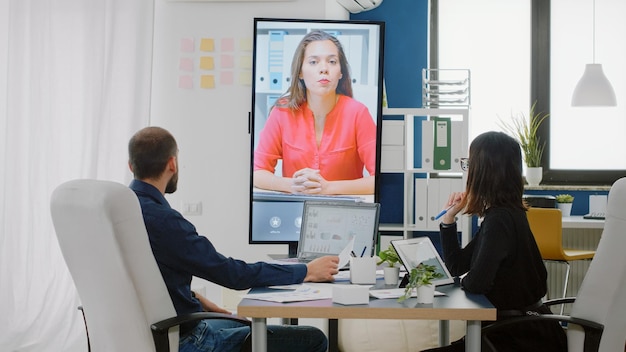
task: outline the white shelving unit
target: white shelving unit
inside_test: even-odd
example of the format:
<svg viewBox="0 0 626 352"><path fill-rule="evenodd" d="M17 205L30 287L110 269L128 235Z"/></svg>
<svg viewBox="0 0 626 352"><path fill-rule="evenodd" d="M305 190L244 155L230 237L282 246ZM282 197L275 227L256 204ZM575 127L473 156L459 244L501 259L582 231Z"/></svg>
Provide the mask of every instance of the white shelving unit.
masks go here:
<svg viewBox="0 0 626 352"><path fill-rule="evenodd" d="M411 232L427 231L432 232L439 231L438 225L439 221L433 219L442 209L450 193L456 190L461 191L465 189L466 175L460 168L460 158L468 157L469 108L384 108L383 115L404 116L403 120L383 120L383 127L381 173L404 173L403 222L399 224L380 224L380 230L386 232L401 232L404 239L408 238ZM463 216L457 220L462 237L463 246L468 243L471 235L471 217ZM449 160L436 159L435 155L442 157L434 150L439 147L448 148L450 154L444 153L443 159L449 158ZM415 136L416 123L421 123L422 136ZM448 125L449 131L445 138L435 131L441 127L445 132ZM421 150L421 155L414 155ZM419 173L422 178L415 178ZM437 168L436 164L444 164Z"/></svg>

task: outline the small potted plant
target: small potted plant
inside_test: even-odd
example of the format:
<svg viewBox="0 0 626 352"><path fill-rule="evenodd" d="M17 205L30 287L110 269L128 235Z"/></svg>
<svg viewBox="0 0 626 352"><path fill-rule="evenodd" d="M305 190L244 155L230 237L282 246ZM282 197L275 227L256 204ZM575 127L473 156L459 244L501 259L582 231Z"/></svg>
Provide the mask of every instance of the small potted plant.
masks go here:
<svg viewBox="0 0 626 352"><path fill-rule="evenodd" d="M404 295L398 298L398 301L401 302L412 296L412 291L416 290L417 298L417 303L428 304L433 303L434 295L434 287L433 280L443 277L443 274L439 273L434 265L429 265L421 262L418 266L410 271L409 280L405 288Z"/></svg>
<svg viewBox="0 0 626 352"><path fill-rule="evenodd" d="M536 186L541 182L543 169L542 170L541 162L546 143L541 141L537 134L540 126L549 115L545 113L537 113L535 110L536 106L536 102L531 106L528 118L523 114L513 115L511 122L507 122L501 121L500 125L505 131L519 142L523 153L524 161L526 165L526 180L530 186Z"/></svg>
<svg viewBox="0 0 626 352"><path fill-rule="evenodd" d="M555 197L556 198L557 206L561 211L563 216L566 217L570 216L571 212L572 204L574 200L573 196L569 194L560 194Z"/></svg>
<svg viewBox="0 0 626 352"><path fill-rule="evenodd" d="M401 260L392 245L390 244L387 249L380 251L378 255L379 259L376 265L380 265L387 262L387 266L383 268L385 284L390 285L397 285L399 278L399 273L400 267L395 265Z"/></svg>

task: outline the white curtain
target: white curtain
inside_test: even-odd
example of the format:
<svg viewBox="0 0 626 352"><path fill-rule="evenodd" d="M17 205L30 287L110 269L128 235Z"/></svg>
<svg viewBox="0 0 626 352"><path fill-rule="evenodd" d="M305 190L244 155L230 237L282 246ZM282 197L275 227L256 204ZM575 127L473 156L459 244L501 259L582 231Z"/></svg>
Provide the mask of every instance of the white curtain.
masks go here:
<svg viewBox="0 0 626 352"><path fill-rule="evenodd" d="M134 132L149 124L150 88L154 0L0 0L0 154L2 167L0 171L0 351L86 351L87 347L82 317L77 309L80 300L58 246L49 211L50 196L55 187L65 181L77 178L97 178L129 183L131 176L127 168L127 141Z"/></svg>

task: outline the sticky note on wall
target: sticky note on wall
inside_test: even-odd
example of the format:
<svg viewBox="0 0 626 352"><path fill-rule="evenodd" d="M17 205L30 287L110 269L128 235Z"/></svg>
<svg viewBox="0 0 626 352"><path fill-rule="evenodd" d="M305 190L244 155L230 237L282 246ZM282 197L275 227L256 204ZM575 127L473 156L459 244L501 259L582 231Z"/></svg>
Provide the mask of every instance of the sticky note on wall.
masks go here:
<svg viewBox="0 0 626 352"><path fill-rule="evenodd" d="M230 52L234 51L234 39L232 38L223 38L221 41L221 51L226 52Z"/></svg>
<svg viewBox="0 0 626 352"><path fill-rule="evenodd" d="M180 42L180 50L183 52L193 52L194 50L194 39L192 38L182 38Z"/></svg>
<svg viewBox="0 0 626 352"><path fill-rule="evenodd" d="M193 71L193 59L189 58L180 58L179 63L179 69L185 71Z"/></svg>
<svg viewBox="0 0 626 352"><path fill-rule="evenodd" d="M200 51L207 52L211 52L215 50L215 44L213 39L209 38L202 38L201 40L200 47Z"/></svg>
<svg viewBox="0 0 626 352"><path fill-rule="evenodd" d="M203 56L201 57L200 58L200 69L207 70L214 70L214 58L211 56Z"/></svg>
<svg viewBox="0 0 626 352"><path fill-rule="evenodd" d="M211 89L215 88L215 76L213 75L201 75L200 84L201 88L206 89Z"/></svg>

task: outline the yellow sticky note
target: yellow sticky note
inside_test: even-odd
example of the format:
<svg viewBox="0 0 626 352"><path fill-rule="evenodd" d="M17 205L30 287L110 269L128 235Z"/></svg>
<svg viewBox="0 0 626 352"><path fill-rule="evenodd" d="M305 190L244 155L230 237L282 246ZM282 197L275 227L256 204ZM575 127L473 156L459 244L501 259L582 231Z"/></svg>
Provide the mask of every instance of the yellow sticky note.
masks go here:
<svg viewBox="0 0 626 352"><path fill-rule="evenodd" d="M202 38L201 40L200 47L200 51L209 52L215 51L214 50L215 46L214 41L214 39L208 38Z"/></svg>
<svg viewBox="0 0 626 352"><path fill-rule="evenodd" d="M239 73L238 80L239 85L250 86L252 85L252 72L250 71L240 71Z"/></svg>
<svg viewBox="0 0 626 352"><path fill-rule="evenodd" d="M200 57L200 69L207 70L213 70L214 68L214 58L211 56L204 56Z"/></svg>
<svg viewBox="0 0 626 352"><path fill-rule="evenodd" d="M200 86L204 89L211 89L215 88L215 79L214 75L201 75Z"/></svg>
<svg viewBox="0 0 626 352"><path fill-rule="evenodd" d="M243 38L239 40L239 49L242 51L252 51L253 49L253 42L251 37L246 37L248 38Z"/></svg>
<svg viewBox="0 0 626 352"><path fill-rule="evenodd" d="M252 67L252 57L249 55L241 55L243 56L239 56L239 68L242 69L251 69Z"/></svg>

